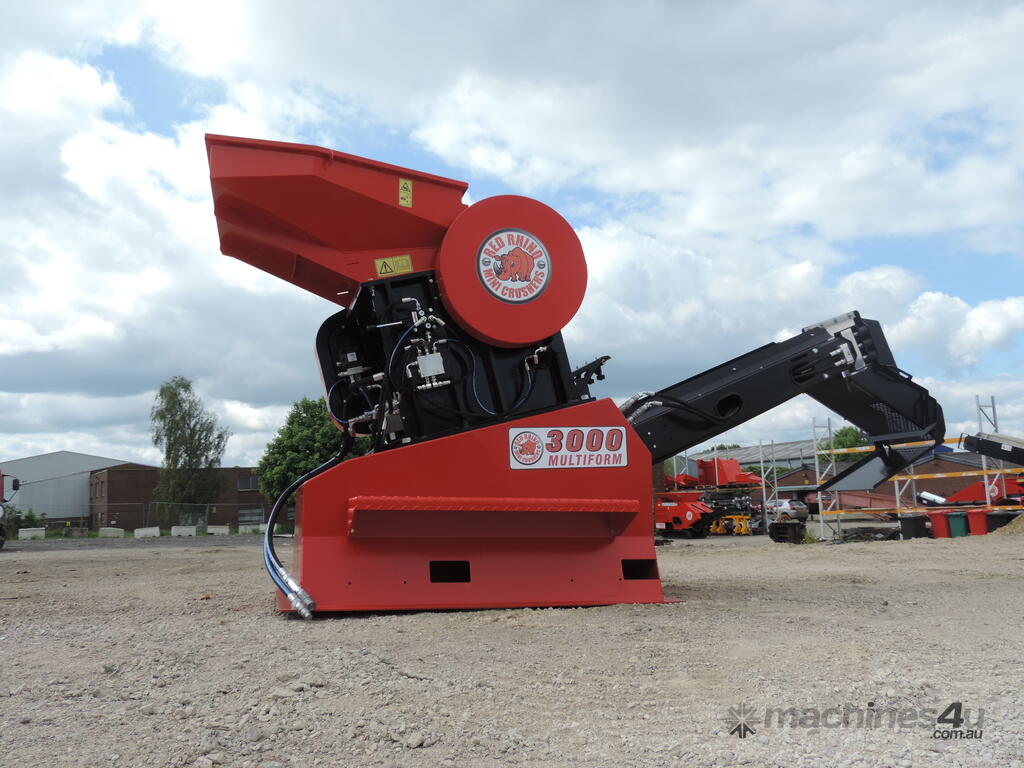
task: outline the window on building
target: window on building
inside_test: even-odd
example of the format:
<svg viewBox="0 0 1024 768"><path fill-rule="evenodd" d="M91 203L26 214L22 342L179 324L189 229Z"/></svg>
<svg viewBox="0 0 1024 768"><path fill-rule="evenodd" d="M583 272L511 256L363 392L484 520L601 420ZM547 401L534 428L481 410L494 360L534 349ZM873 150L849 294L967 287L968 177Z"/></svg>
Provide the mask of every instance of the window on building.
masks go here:
<svg viewBox="0 0 1024 768"><path fill-rule="evenodd" d="M258 476L254 474L248 475L239 476L238 481L238 491L256 491L259 489L258 482Z"/></svg>
<svg viewBox="0 0 1024 768"><path fill-rule="evenodd" d="M239 509L238 516L238 525L256 525L264 522L264 511L262 507L250 508Z"/></svg>

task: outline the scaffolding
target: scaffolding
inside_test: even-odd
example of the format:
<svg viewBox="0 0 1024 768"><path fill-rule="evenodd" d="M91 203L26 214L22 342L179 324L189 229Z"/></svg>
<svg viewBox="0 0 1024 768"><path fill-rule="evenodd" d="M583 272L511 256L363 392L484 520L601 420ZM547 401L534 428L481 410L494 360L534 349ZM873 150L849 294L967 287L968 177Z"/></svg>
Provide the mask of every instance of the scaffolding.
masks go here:
<svg viewBox="0 0 1024 768"><path fill-rule="evenodd" d="M992 432L998 434L998 419L995 400L994 396L990 396L988 405L982 405L980 397L975 395L976 408L979 433L985 432L984 421L988 422L992 427ZM1000 489L995 489L996 483L990 484L988 480L988 458L982 453L982 474L985 492L985 505L990 508L993 492L998 493ZM1001 480L1001 496L1006 496L1005 474L997 474L997 480ZM1004 465L1002 460L996 459L996 469L1003 469Z"/></svg>
<svg viewBox="0 0 1024 768"><path fill-rule="evenodd" d="M767 509L778 509L778 469L774 439L770 444L770 450L767 458L768 464L766 469L766 459L764 442L759 440L759 465L761 481L761 532L767 536L768 530Z"/></svg>
<svg viewBox="0 0 1024 768"><path fill-rule="evenodd" d="M837 474L832 419L828 418L825 424L820 424L815 417L812 421L812 436L814 448L815 476L816 487L820 489L823 483ZM819 526L819 539L826 539L826 527L834 540L841 540L841 516L838 512L839 504L839 494L835 492L818 490L816 496L818 504ZM834 516L834 522L830 523L825 520L826 513ZM827 456L827 461L822 458Z"/></svg>

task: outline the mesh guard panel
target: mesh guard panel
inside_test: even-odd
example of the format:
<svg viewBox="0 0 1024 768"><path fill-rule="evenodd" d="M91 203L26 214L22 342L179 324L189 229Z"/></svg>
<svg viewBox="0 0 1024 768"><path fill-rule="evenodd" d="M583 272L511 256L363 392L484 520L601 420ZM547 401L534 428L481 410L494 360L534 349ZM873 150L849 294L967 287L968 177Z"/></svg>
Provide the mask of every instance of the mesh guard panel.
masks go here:
<svg viewBox="0 0 1024 768"><path fill-rule="evenodd" d="M921 429L921 425L917 425L912 421L886 404L877 401L870 404L870 408L882 414L886 421L889 433L896 433L917 431Z"/></svg>

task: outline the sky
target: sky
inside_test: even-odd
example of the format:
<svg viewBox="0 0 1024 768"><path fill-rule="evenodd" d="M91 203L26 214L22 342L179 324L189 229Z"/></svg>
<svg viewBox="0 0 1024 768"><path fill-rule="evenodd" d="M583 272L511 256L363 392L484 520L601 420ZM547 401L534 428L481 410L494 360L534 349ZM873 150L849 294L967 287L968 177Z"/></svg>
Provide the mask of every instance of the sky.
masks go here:
<svg viewBox="0 0 1024 768"><path fill-rule="evenodd" d="M560 211L578 231L588 260L589 282L585 303L563 334L574 365L605 353L613 357L595 394L617 398L661 388L823 319L854 309L881 322L900 366L933 393L945 409L948 435L977 431L975 395L996 400L1000 432L1024 436L1024 4L1005 2L532 2L77 2L4 4L0 23L0 461L63 449L158 464L148 417L159 384L175 374L191 378L204 402L232 432L224 465L255 465L295 399L323 394L312 350L316 329L338 307L219 253L203 137L206 132L315 144L469 182L469 202L506 193L533 196ZM827 419L827 410L803 395L715 440L745 444L811 438L811 419Z"/></svg>

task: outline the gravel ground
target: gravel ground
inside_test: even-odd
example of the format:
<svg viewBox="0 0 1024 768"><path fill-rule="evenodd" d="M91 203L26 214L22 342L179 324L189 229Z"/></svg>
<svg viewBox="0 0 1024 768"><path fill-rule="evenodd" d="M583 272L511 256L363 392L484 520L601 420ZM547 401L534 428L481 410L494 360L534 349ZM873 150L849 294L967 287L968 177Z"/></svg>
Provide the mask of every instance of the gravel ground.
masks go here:
<svg viewBox="0 0 1024 768"><path fill-rule="evenodd" d="M795 766L1024 766L1024 695L1021 691L1024 539L1016 535L950 540L797 546L773 544L762 537L679 542L658 549L666 593L678 601L666 605L359 615L306 622L275 616L255 537L116 542L11 542L0 557L0 764L16 766L645 766L734 765ZM962 702L971 727L984 709L981 739L933 739L935 715L952 702ZM780 728L763 720L770 707L796 707L802 720ZM729 708L751 707L747 738L730 735ZM845 705L849 726L815 728L814 709L831 724ZM875 727L855 727L867 710L882 712ZM891 727L887 708L899 708L908 727ZM908 725L925 708L926 725Z"/></svg>

